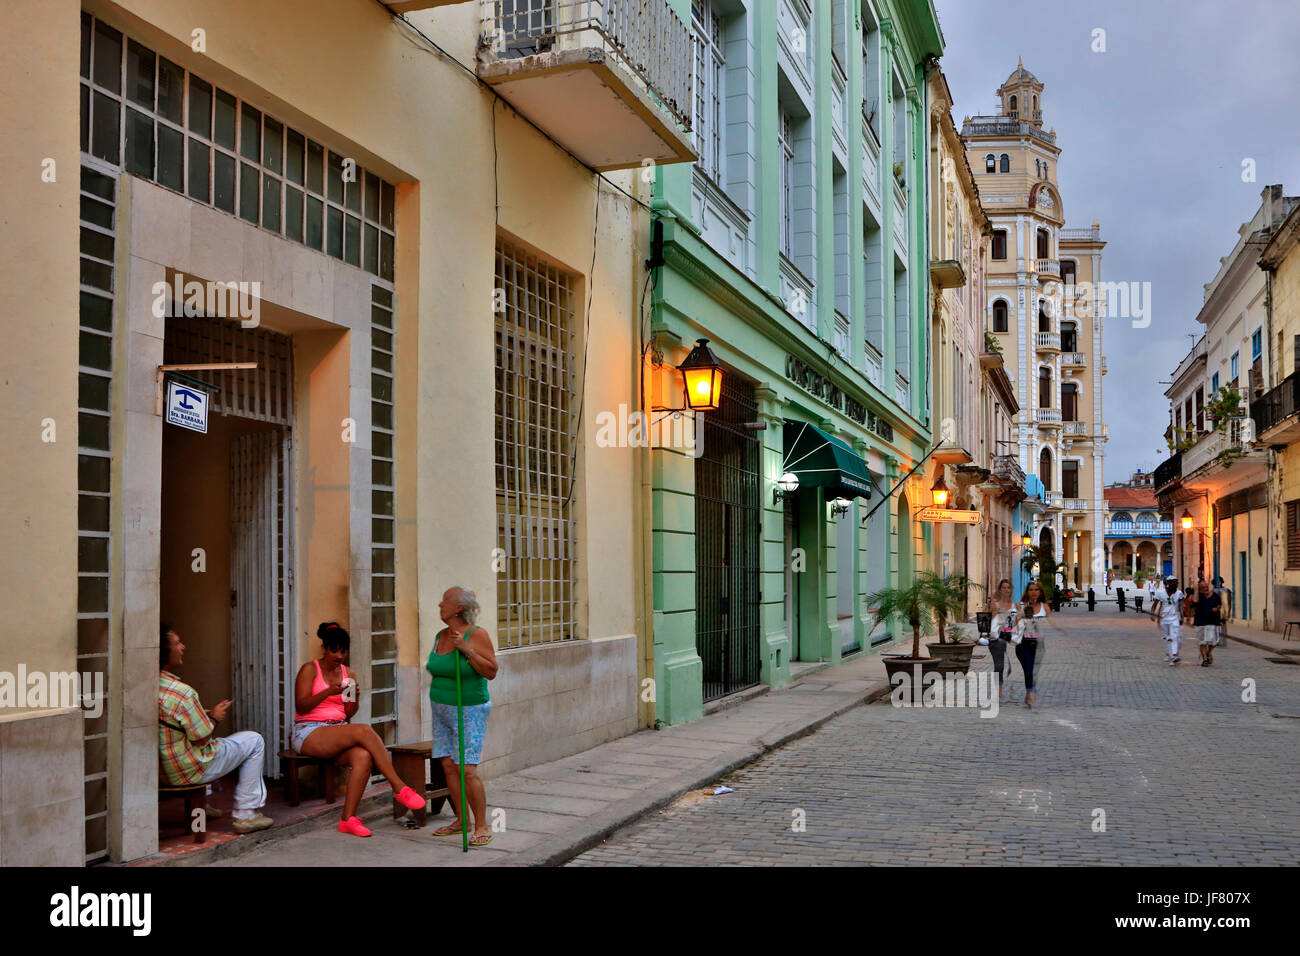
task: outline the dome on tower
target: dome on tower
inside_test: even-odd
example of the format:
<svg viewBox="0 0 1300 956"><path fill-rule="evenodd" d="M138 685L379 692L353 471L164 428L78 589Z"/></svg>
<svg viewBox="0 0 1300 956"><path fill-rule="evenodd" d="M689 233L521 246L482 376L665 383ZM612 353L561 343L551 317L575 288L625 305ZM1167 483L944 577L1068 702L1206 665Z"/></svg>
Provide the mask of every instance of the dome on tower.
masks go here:
<svg viewBox="0 0 1300 956"><path fill-rule="evenodd" d="M1022 60L1018 63L1017 69L1008 77L1003 86L1007 86L1018 85L1022 83L1036 84L1041 85L1039 80L1029 71L1025 69Z"/></svg>

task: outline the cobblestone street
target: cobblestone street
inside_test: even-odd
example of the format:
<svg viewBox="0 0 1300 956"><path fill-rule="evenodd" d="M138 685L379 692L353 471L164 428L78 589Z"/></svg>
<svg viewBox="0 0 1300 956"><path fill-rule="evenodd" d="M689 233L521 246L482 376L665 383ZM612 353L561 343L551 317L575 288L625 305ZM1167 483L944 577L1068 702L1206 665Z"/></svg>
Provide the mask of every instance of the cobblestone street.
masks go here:
<svg viewBox="0 0 1300 956"><path fill-rule="evenodd" d="M737 792L718 796L689 796L627 828L569 865L861 864L1172 865L1294 864L1300 861L1300 789L1295 759L1300 738L1300 667L1269 662L1269 652L1231 642L1217 649L1213 668L1201 668L1195 644L1183 641L1183 663L1173 668L1162 662L1163 644L1148 619L1102 606L1092 615L1081 607L1058 616L1068 633L1048 632L1035 709L1024 709L1020 667L1012 665L1013 690L995 718L980 718L978 709L896 708L887 700L856 708L719 781ZM1243 680L1256 682L1255 702L1243 702ZM991 670L988 652L978 651L975 670ZM1104 833L1093 829L1104 810Z"/></svg>

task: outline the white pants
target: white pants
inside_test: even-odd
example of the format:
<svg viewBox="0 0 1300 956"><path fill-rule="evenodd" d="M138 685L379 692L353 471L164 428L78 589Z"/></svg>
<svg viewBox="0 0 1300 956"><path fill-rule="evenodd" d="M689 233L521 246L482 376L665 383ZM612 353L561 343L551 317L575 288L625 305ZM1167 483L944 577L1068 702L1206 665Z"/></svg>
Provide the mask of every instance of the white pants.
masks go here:
<svg viewBox="0 0 1300 956"><path fill-rule="evenodd" d="M203 777L203 783L210 784L238 768L238 782L236 786L233 817L237 819L252 818L265 803L267 794L262 774L264 749L264 740L258 732L244 731L216 739L216 752Z"/></svg>
<svg viewBox="0 0 1300 956"><path fill-rule="evenodd" d="M1164 640L1170 644L1169 652L1172 657L1178 657L1181 625L1178 621L1167 621L1161 620L1160 626Z"/></svg>

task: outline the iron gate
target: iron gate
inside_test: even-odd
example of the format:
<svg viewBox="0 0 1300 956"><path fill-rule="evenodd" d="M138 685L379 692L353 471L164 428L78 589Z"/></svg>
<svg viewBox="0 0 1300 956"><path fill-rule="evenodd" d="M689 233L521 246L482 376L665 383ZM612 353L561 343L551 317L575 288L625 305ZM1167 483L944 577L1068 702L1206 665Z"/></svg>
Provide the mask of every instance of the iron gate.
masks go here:
<svg viewBox="0 0 1300 956"><path fill-rule="evenodd" d="M760 678L761 524L759 465L760 444L755 434L743 429L743 423L755 421L757 408L753 387L728 375L724 380L719 410L702 415L705 447L695 466L696 552L696 644L703 663L703 700L713 700L757 684Z"/></svg>

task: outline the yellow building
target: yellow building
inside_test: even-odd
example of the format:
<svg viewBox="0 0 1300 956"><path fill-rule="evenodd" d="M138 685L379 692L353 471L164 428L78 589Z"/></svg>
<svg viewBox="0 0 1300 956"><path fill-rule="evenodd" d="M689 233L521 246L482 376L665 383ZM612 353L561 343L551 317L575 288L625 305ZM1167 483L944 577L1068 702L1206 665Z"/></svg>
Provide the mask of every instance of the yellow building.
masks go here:
<svg viewBox="0 0 1300 956"><path fill-rule="evenodd" d="M1111 288L1101 286L1101 227L1068 229L1057 179L1060 153L1054 130L1044 128L1043 84L1021 64L998 89L999 113L965 118L962 135L983 205L993 229L985 303L987 326L1000 348L1018 395L1017 450L1020 467L1043 480L1047 511L1031 532L1036 543L1050 545L1065 567L1065 581L1083 587L1101 581L1104 513L1103 468L1106 427L1103 423L1102 378L1106 370L1102 347L1102 307L1118 304Z"/></svg>
<svg viewBox="0 0 1300 956"><path fill-rule="evenodd" d="M1269 513L1272 517L1268 544L1272 555L1272 614L1269 624L1276 630L1283 630L1288 621L1300 620L1300 218L1300 205L1294 206L1275 229L1258 262L1266 272L1268 325L1271 332L1268 348L1269 380L1276 385L1249 403L1257 444L1274 449L1269 477Z"/></svg>
<svg viewBox="0 0 1300 956"><path fill-rule="evenodd" d="M266 739L268 777L286 740L295 668L317 655L316 623L337 620L350 629L364 719L392 742L430 737L424 661L439 628L438 599L452 584L474 588L502 659L483 765L486 776L576 752L654 721L653 705L638 700L638 679L650 670L642 498L648 452L633 440L597 441L598 425L639 401L635 378L652 163L689 160L690 36L665 2L653 1L636 23L605 22L599 6L585 19L541 24L497 0L388 3L332 0L271 3L249 0L53 0L0 7L0 60L7 64L0 151L11 240L0 253L5 458L0 466L3 627L0 673L97 674L106 685L99 715L30 695L0 708L0 864L62 864L143 858L158 848L156 691L160 618L171 619L189 647L183 675L209 704L233 696L233 717L217 731L259 730ZM210 405L206 434L163 423L161 385L176 382ZM256 362L256 369L162 368Z"/></svg>

